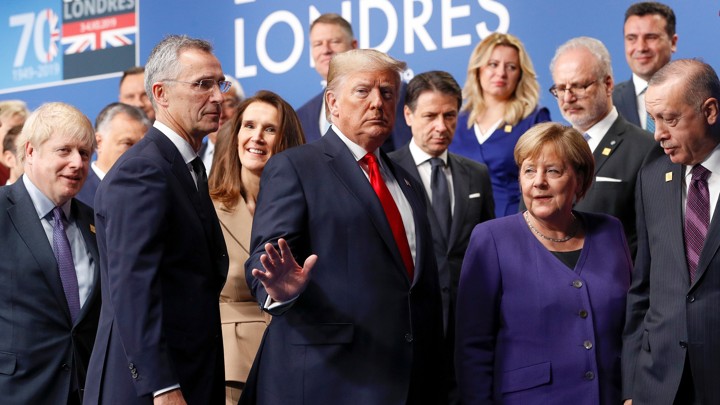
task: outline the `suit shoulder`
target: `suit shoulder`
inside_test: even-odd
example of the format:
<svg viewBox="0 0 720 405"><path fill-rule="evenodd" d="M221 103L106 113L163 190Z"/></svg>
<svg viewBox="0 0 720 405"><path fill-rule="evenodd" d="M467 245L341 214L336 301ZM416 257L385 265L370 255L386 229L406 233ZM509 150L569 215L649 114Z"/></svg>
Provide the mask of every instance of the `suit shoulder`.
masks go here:
<svg viewBox="0 0 720 405"><path fill-rule="evenodd" d="M488 170L487 165L476 161L461 155L455 153L449 152L449 155L457 161L455 162L472 170L487 172Z"/></svg>
<svg viewBox="0 0 720 405"><path fill-rule="evenodd" d="M319 109L319 104L321 106L324 93L324 90L318 94L314 96L302 105L297 109L297 114L300 115L309 114L314 111Z"/></svg>
<svg viewBox="0 0 720 405"><path fill-rule="evenodd" d="M404 146L388 153L388 157L395 161L397 161L403 158L409 154L409 147L406 145Z"/></svg>

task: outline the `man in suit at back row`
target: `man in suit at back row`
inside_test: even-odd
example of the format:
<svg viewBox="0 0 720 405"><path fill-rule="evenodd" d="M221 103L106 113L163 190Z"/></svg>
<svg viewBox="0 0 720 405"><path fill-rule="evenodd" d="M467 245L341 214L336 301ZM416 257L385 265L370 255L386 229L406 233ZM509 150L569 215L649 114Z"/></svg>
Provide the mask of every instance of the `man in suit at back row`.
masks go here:
<svg viewBox="0 0 720 405"><path fill-rule="evenodd" d="M612 103L613 79L610 55L604 45L597 39L579 36L568 41L557 49L550 67L554 83L550 90L557 99L559 108L564 118L587 139L595 160L595 175L593 183L585 196L575 207L579 211L605 213L621 219L632 256L636 253L636 232L634 203L637 173L651 153L659 155L660 151L650 134L621 117Z"/></svg>
<svg viewBox="0 0 720 405"><path fill-rule="evenodd" d="M94 147L94 132L90 121L74 107L61 103L51 103L43 105L30 115L18 140L18 159L24 166L25 173L14 184L0 188L0 306L0 402L5 405L48 404L81 404L89 360L95 337L100 309L99 264L92 210L74 198L81 188L87 176Z"/></svg>
<svg viewBox="0 0 720 405"><path fill-rule="evenodd" d="M696 60L679 60L670 63L657 72L650 80L645 100L648 111L655 122L655 140L659 142L667 156L661 156L648 163L638 175L637 215L638 219L638 255L628 296L622 358L623 394L627 404L642 405L707 405L720 403L720 259L720 215L716 215L720 187L720 80L711 66Z"/></svg>
<svg viewBox="0 0 720 405"><path fill-rule="evenodd" d="M458 403L453 363L454 349L454 319L457 291L462 263L472 230L478 223L494 218L494 204L490 179L487 166L447 151L455 132L458 114L462 101L462 89L448 72L432 71L417 75L408 83L404 107L404 119L412 130L413 138L408 144L388 155L423 185L421 196L426 202L428 216L432 230L442 299L445 342L447 351L444 355L448 365L448 372L444 383L448 384L449 404Z"/></svg>
<svg viewBox="0 0 720 405"><path fill-rule="evenodd" d="M330 61L335 54L358 48L358 43L354 36L350 23L341 16L334 13L321 14L311 25L309 35L311 55L317 72L322 77L324 86L327 80ZM324 90L296 110L301 123L308 143L320 139L327 131L330 125L329 118L326 114ZM392 131L382 146L383 151L388 152L397 149L408 142L411 137L410 129L401 118L403 114L402 110L405 87L402 83L396 110L396 120Z"/></svg>
<svg viewBox="0 0 720 405"><path fill-rule="evenodd" d="M673 10L666 5L656 2L639 2L630 6L625 13L624 34L625 58L632 72L632 77L628 80L617 84L613 92L613 102L617 109L619 114L629 122L650 132L654 132L653 121L648 119L644 100L648 82L652 76L656 72L671 60L672 55L676 50L678 37L675 31L676 23L676 18Z"/></svg>
<svg viewBox="0 0 720 405"><path fill-rule="evenodd" d="M382 404L393 405L441 403L446 398L438 382L444 377L441 303L432 237L420 184L379 150L393 127L400 86L400 72L406 65L376 50L351 50L333 57L325 99L332 117L332 127L320 140L273 155L263 171L252 233L253 252L246 263L246 278L259 304L274 316L266 332L240 403L275 404ZM299 266L292 254L305 263Z"/></svg>

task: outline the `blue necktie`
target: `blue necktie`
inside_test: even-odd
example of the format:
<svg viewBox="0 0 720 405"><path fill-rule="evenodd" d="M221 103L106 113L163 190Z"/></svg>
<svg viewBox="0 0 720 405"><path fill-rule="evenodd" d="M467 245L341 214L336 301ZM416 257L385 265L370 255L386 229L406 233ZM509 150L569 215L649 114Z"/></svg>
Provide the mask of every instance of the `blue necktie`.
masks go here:
<svg viewBox="0 0 720 405"><path fill-rule="evenodd" d="M61 281L68 305L73 323L74 323L80 311L80 305L78 281L69 240L67 236L64 223L66 220L64 213L60 207L54 207L53 212L53 248L57 263Z"/></svg>
<svg viewBox="0 0 720 405"><path fill-rule="evenodd" d="M646 130L654 134L655 130L655 123L649 113L646 113L647 116L646 121Z"/></svg>
<svg viewBox="0 0 720 405"><path fill-rule="evenodd" d="M431 178L431 187L432 199L431 203L443 235L447 240L449 236L451 224L451 208L448 181L443 171L445 164L441 158L431 158L430 161L432 167Z"/></svg>

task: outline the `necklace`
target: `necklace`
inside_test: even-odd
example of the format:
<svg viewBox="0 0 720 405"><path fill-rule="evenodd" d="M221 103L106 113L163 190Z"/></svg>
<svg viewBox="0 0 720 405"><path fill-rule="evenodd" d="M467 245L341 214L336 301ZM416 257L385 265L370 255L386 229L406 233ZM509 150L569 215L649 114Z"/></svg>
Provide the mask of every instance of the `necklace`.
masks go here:
<svg viewBox="0 0 720 405"><path fill-rule="evenodd" d="M525 220L530 229L542 238L553 242L560 243L566 242L575 237L576 234L579 227L575 227L574 231L573 231L564 237L559 239L549 237L543 234L532 225L530 221L528 211L525 211L523 215L524 215ZM576 219L573 213L571 213L572 218L574 223Z"/></svg>

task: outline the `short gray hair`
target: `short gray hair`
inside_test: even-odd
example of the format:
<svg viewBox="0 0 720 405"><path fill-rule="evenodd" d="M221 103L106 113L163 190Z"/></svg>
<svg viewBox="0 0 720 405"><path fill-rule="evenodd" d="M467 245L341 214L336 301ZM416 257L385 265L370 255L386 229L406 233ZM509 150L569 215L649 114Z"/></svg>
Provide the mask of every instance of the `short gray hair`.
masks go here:
<svg viewBox="0 0 720 405"><path fill-rule="evenodd" d="M210 53L212 53L213 49L212 45L207 41L200 39L192 38L185 35L169 35L156 45L152 51L145 66L144 87L154 107L156 108L152 90L153 84L159 81L176 78L180 72L181 66L177 62L182 51L189 49L194 49Z"/></svg>
<svg viewBox="0 0 720 405"><path fill-rule="evenodd" d="M103 133L108 131L110 123L113 119L113 118L119 114L124 114L141 123L147 128L151 126L150 122L144 111L136 107L126 104L118 102L114 102L106 106L98 115L95 122L95 129L96 133Z"/></svg>
<svg viewBox="0 0 720 405"><path fill-rule="evenodd" d="M596 78L601 79L607 76L613 77L612 64L610 55L604 44L598 39L583 36L570 39L566 42L558 47L550 64L550 68L551 74L554 70L555 64L558 58L566 51L583 48L587 50L595 57L597 62L594 66L594 71Z"/></svg>
<svg viewBox="0 0 720 405"><path fill-rule="evenodd" d="M699 111L705 101L709 98L714 98L720 101L720 81L716 72L710 65L699 59L679 59L668 63L655 73L649 81L648 86L654 86L661 85L672 78L682 78L684 81L684 86L683 93L686 104L691 106Z"/></svg>

